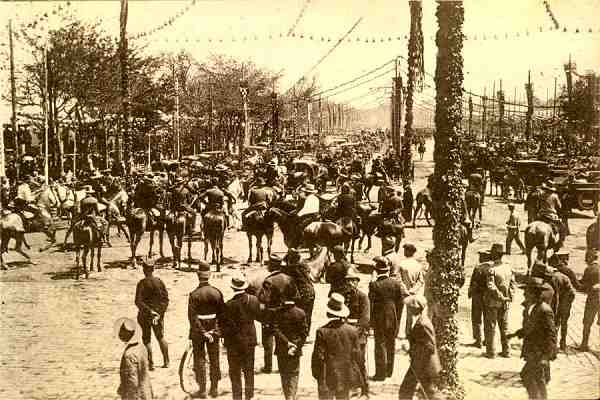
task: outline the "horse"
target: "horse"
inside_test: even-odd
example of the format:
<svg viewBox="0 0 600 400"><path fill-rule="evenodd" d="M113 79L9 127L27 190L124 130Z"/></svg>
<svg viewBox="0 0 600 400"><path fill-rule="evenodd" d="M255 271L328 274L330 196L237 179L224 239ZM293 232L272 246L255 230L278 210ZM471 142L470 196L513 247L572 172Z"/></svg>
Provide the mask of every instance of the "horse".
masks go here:
<svg viewBox="0 0 600 400"><path fill-rule="evenodd" d="M30 257L22 248L23 243L28 250L30 247L25 238L24 233L25 233L22 219L17 213L11 213L3 215L0 220L0 270L6 270L4 263L3 254L8 251L8 245L11 238L14 238L16 242L15 250L30 262Z"/></svg>
<svg viewBox="0 0 600 400"><path fill-rule="evenodd" d="M267 245L267 258L270 258L271 253L271 249L274 231L274 222L273 215L267 210L259 210L255 211L251 211L246 217L246 233L248 240L248 246L249 254L247 262L252 263L252 253L253 237L256 237L256 262L263 263L263 250L262 243L263 237L266 237Z"/></svg>
<svg viewBox="0 0 600 400"><path fill-rule="evenodd" d="M238 177L235 177L228 185L226 189L230 193L231 193L236 201L236 205L242 198L244 193L244 189L240 180ZM241 218L238 207L234 206L233 202L229 202L229 215L231 216L230 227L237 228L241 227Z"/></svg>
<svg viewBox="0 0 600 400"><path fill-rule="evenodd" d="M499 188L500 190L500 195L502 195L504 180L505 176L507 172L507 169L503 167L497 167L489 170L490 182L490 195L498 196Z"/></svg>
<svg viewBox="0 0 600 400"><path fill-rule="evenodd" d="M537 258L545 263L547 260L547 251L552 248L556 253L559 249L559 234L554 232L552 226L545 222L536 220L530 223L525 230L525 244L527 259L527 275L529 275L532 264L532 253L534 248L537 249Z"/></svg>
<svg viewBox="0 0 600 400"><path fill-rule="evenodd" d="M316 254L315 249L317 245L332 248L336 245L343 244L345 252L350 251L350 262L354 264L354 249L355 241L359 236L359 230L353 222L351 218L340 219L340 224L332 222L313 222L303 229L302 243L310 250L311 257Z"/></svg>
<svg viewBox="0 0 600 400"><path fill-rule="evenodd" d="M205 239L204 258L207 259L208 249L207 244L210 244L212 251L212 264L216 264L217 268L217 272L220 272L220 268L223 260L223 241L226 228L226 215L222 210L216 211L211 210L204 215L203 222L203 226Z"/></svg>
<svg viewBox="0 0 600 400"><path fill-rule="evenodd" d="M154 224L148 224L149 217L145 209L133 207L130 200L126 214L126 222L129 232L130 246L132 261L132 267L136 269L137 261L137 248L145 231L150 231L150 241L149 245L148 258L152 258L152 249L154 241L154 234L157 230L159 233L159 250L161 258L164 258L163 247L163 239L164 223L161 219L161 215L154 215Z"/></svg>
<svg viewBox="0 0 600 400"><path fill-rule="evenodd" d="M123 233L128 241L130 240L126 230L125 230L124 226L126 223L126 219L122 217L121 210L119 203L123 198L123 193L124 196L128 196L125 191L120 191L114 196L110 199L107 207L105 211L105 218L108 224L107 228L106 237L107 244L111 247L110 240L110 226L117 226L117 234L120 236L121 231ZM127 199L129 197L124 197Z"/></svg>
<svg viewBox="0 0 600 400"><path fill-rule="evenodd" d="M515 194L515 199L518 201L523 201L525 189L525 184L522 178L517 174L509 170L503 178L502 185L502 196L506 199L508 199L511 187Z"/></svg>
<svg viewBox="0 0 600 400"><path fill-rule="evenodd" d="M57 210L57 217L63 217L66 213L69 223L72 223L73 218L78 211L80 202L86 196L86 192L82 190L76 191L70 187L59 183L53 183L50 187L58 201Z"/></svg>
<svg viewBox="0 0 600 400"><path fill-rule="evenodd" d="M424 212L426 220L428 225L431 226L430 218L433 207L433 202L430 189L426 187L418 192L415 197L416 205L413 216L413 228L417 227L416 226L416 219ZM424 206L424 211L423 210Z"/></svg>
<svg viewBox="0 0 600 400"><path fill-rule="evenodd" d="M80 267L79 263L81 250L83 251L82 258L84 272L86 279L89 278L89 272L93 271L94 249L96 249L97 271L101 273L101 261L102 239L98 234L97 230L88 225L84 219L76 223L73 227L73 237L76 255L75 268L76 266L76 279L79 279L80 273ZM88 272L87 263L87 259L88 251L90 254L90 267Z"/></svg>
<svg viewBox="0 0 600 400"><path fill-rule="evenodd" d="M467 190L465 194L465 199L467 211L467 215L468 215L471 221L475 221L476 215L478 211L480 222L482 218L481 194L473 190Z"/></svg>
<svg viewBox="0 0 600 400"><path fill-rule="evenodd" d="M474 226L470 223L466 223L462 222L464 223L459 224L458 228L459 234L459 243L461 250L461 266L464 267L466 257L466 253L468 245L476 240L473 234L474 230ZM478 227L479 222L474 222L475 228Z"/></svg>
<svg viewBox="0 0 600 400"><path fill-rule="evenodd" d="M181 250L183 246L183 239L186 234L188 237L188 244L187 249L188 259L191 264L192 259L191 252L192 235L197 215L182 211L171 211L166 213L165 218L165 223L167 234L171 247L173 255L173 259L172 264L173 268L181 268Z"/></svg>

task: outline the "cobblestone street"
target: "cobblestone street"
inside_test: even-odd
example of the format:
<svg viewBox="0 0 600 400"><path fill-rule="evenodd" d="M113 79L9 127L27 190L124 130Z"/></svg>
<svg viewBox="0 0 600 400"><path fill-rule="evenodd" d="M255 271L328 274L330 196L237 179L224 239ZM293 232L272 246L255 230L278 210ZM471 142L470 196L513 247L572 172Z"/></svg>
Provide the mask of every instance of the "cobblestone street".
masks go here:
<svg viewBox="0 0 600 400"><path fill-rule="evenodd" d="M113 248L103 248L103 272L92 272L89 279L76 281L71 271L74 263L74 254L57 251L36 252L43 240L41 235L33 234L31 255L37 265L23 264L20 257L12 252L6 258L9 270L0 274L0 292L2 309L0 313L1 344L0 399L115 399L119 378L119 361L123 347L112 333L114 319L123 316L135 317L137 310L134 304L135 285L143 276L141 269L122 269L121 265L129 257L129 248L124 239L113 237ZM552 379L549 385L550 399L596 399L600 397L600 337L598 328L593 329L590 344L593 351L584 354L572 349L580 343L585 294L577 293L569 325L568 351L552 363ZM166 337L170 347L171 367L167 369L158 368L150 374L157 399L184 399L187 395L180 389L177 371L179 360L188 343L187 296L197 285L195 273L169 269L166 264L154 273L164 281L169 291L170 303L166 316ZM465 386L468 399L527 399L526 392L520 381L519 372L523 364L520 358L520 341L513 338L511 359L497 358L492 360L482 357L483 350L459 346L461 378ZM470 301L467 297L467 285L479 250L488 249L495 240L504 243L507 211L505 203L499 198L486 197L480 238L468 248L467 267L467 284L462 288L459 314L461 343L471 343ZM228 276L247 256L247 241L244 233L231 231L226 234L224 250L228 263L212 281L229 298ZM570 251L570 264L580 276L586 266L583 261L585 229L593 222L591 213L575 214L570 221L573 235L568 237L565 248ZM371 383L372 399L396 398L399 385L408 366L407 341L400 337L397 341L398 354L393 377L384 383ZM256 394L259 399L282 399L278 374L264 375L257 372L263 366L261 345L256 348ZM305 346L299 388L300 398L316 398L316 382L309 373L312 341ZM406 231L406 240L416 244L418 260L424 263L424 250L432 247L431 228L422 226ZM324 308L329 285L319 284L316 288L317 294L311 334L325 321ZM433 144L429 143L425 161L417 161L416 179L413 189L414 193L424 187L424 177L432 172L431 151ZM518 289L511 307L509 330L513 331L520 327L522 290ZM225 355L223 348L221 360L223 376L219 389L222 399L231 396ZM518 272L525 272L525 256L515 253L504 258ZM356 261L360 264L369 264L373 256L379 253L379 240L375 240L369 255L359 251ZM285 251L280 232L276 232L274 246L276 253ZM368 350L369 372L374 372L372 336ZM367 291L370 274L361 275L361 288ZM156 365L163 363L153 338ZM144 236L139 254L146 254L148 239ZM194 243L193 256L200 258L201 244ZM518 204L517 209L522 222L526 219L522 207ZM172 254L165 238L165 254ZM256 263L247 268L259 268Z"/></svg>

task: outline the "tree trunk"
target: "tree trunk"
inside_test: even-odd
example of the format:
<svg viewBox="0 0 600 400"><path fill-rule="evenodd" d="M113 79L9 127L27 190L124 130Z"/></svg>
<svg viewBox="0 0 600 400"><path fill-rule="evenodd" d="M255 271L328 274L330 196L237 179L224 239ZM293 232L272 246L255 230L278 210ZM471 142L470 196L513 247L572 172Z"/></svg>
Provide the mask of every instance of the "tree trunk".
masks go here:
<svg viewBox="0 0 600 400"><path fill-rule="evenodd" d="M438 49L435 79L436 83L436 100L434 160L435 164L432 188L433 192L435 225L433 229L434 248L430 257L431 271L429 282L432 298L433 321L436 332L438 348L443 369L439 381L440 388L448 392L448 398L464 398L464 391L458 377L457 360L458 327L455 315L458 310L459 291L464 282L464 271L461 265L458 227L462 220L464 191L462 180L460 149L461 132L459 128L462 117L463 48L462 27L464 16L463 1L439 1L436 13L439 27L436 37L436 44Z"/></svg>
<svg viewBox="0 0 600 400"><path fill-rule="evenodd" d="M411 19L410 35L408 45L408 77L406 103L406 119L404 135L401 152L403 182L410 182L412 154L413 128L413 101L414 92L417 82L422 83L422 76L424 71L423 56L422 12L422 6L421 1L409 0ZM397 102L401 103L401 99L396 99Z"/></svg>

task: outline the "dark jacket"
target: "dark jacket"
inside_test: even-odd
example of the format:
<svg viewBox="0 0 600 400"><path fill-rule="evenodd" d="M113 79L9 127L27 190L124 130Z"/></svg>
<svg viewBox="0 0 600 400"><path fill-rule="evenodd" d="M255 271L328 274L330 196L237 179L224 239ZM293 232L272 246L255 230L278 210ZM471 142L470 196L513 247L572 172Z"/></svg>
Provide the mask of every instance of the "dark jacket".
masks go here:
<svg viewBox="0 0 600 400"><path fill-rule="evenodd" d="M369 293L368 295L371 306L371 314L370 318L371 326L375 329L389 330L392 329L397 330L399 326L399 315L397 311L403 307L402 301L404 297L408 295L408 291L401 281L387 277L379 277L377 280L369 284Z"/></svg>
<svg viewBox="0 0 600 400"><path fill-rule="evenodd" d="M161 315L165 313L169 303L169 299L167 290L162 280L154 276L146 277L138 282L136 289L135 303L138 308L140 317L151 317L151 310Z"/></svg>
<svg viewBox="0 0 600 400"><path fill-rule="evenodd" d="M305 264L300 263L295 265L288 265L285 271L288 274L292 277L298 291L299 295L299 301L304 302L312 301L315 297L315 293L313 284L310 277L310 272Z"/></svg>
<svg viewBox="0 0 600 400"><path fill-rule="evenodd" d="M337 199L338 209L338 217L353 217L355 213L356 205L356 199L352 194L348 193L349 194L343 194L339 195Z"/></svg>
<svg viewBox="0 0 600 400"><path fill-rule="evenodd" d="M344 296L346 306L349 308L350 313L348 317L348 322L357 327L359 332L361 343L366 343L366 337L367 337L370 325L370 302L368 296L363 292L357 288L350 285L346 285L338 292Z"/></svg>
<svg viewBox="0 0 600 400"><path fill-rule="evenodd" d="M276 342L275 355L288 355L288 343L294 343L297 348L296 355L301 356L301 350L309 334L305 311L294 305L285 305L275 316L274 325L273 329Z"/></svg>
<svg viewBox="0 0 600 400"><path fill-rule="evenodd" d="M409 333L408 338L410 345L409 352L411 363L411 367L418 377L423 377L436 378L441 370L441 366L437 350L434 328L430 320L425 315L421 315L416 321L412 329Z"/></svg>
<svg viewBox="0 0 600 400"><path fill-rule="evenodd" d="M216 288L206 283L202 283L189 295L188 310L188 318L190 325L190 332L189 339L204 341L204 333L212 332L218 336L220 334L218 322L224 311L224 302L222 293Z"/></svg>
<svg viewBox="0 0 600 400"><path fill-rule="evenodd" d="M257 346L257 336L254 321L263 319L261 317L260 303L256 296L243 292L233 295L235 296L225 303L224 312L219 320L221 335L224 340L224 345L228 348L234 348L242 350Z"/></svg>
<svg viewBox="0 0 600 400"><path fill-rule="evenodd" d="M557 348L556 349L557 334L552 310L549 305L544 302L540 302L533 306L519 335L523 337L523 343L521 357L527 360L552 360L556 358Z"/></svg>
<svg viewBox="0 0 600 400"><path fill-rule="evenodd" d="M572 285L569 278L565 275L558 271L553 272L553 280L555 292L557 307L557 311L561 304L571 304L575 297L575 290Z"/></svg>
<svg viewBox="0 0 600 400"><path fill-rule="evenodd" d="M362 378L359 367L361 356L358 333L354 327L340 320L333 320L317 330L311 363L312 374L315 379L326 386L332 392L342 392L349 389L362 386Z"/></svg>
<svg viewBox="0 0 600 400"><path fill-rule="evenodd" d="M342 259L342 260L334 262L327 267L326 272L326 282L331 284L331 291L336 291L335 289L345 283L345 278L349 268L350 268L350 263L346 259Z"/></svg>
<svg viewBox="0 0 600 400"><path fill-rule="evenodd" d="M269 308L280 307L283 303L285 294L289 293L293 300L296 301L299 295L294 279L289 275L281 271L275 271L265 278L258 296L259 300Z"/></svg>
<svg viewBox="0 0 600 400"><path fill-rule="evenodd" d="M557 270L563 274L568 277L572 285L575 290L580 291L582 290L581 284L574 271L566 265L561 263L561 264L557 266Z"/></svg>
<svg viewBox="0 0 600 400"><path fill-rule="evenodd" d="M401 197L394 194L390 197L384 200L382 204L381 211L382 214L391 213L398 210L402 210L403 208L402 198Z"/></svg>
<svg viewBox="0 0 600 400"><path fill-rule="evenodd" d="M472 274L468 291L468 298L482 298L485 291L487 287L486 274L485 270L488 263L484 263L475 267Z"/></svg>

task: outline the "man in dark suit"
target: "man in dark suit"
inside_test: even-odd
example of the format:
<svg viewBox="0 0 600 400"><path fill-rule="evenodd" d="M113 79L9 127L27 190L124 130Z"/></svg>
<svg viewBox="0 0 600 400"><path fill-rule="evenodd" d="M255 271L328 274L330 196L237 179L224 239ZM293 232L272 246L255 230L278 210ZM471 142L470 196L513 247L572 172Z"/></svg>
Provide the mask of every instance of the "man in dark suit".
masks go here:
<svg viewBox="0 0 600 400"><path fill-rule="evenodd" d="M296 306L294 301L295 295L294 291L285 294L286 299L283 303L282 307L275 317L273 328L276 341L276 347L275 352L278 362L278 366L282 384L282 390L286 400L295 400L296 396L300 369L299 365L302 352L302 348L308 335L308 326L306 320L306 316L303 310Z"/></svg>
<svg viewBox="0 0 600 400"><path fill-rule="evenodd" d="M410 362L409 368L399 389L399 400L412 400L418 384L420 384L428 399L432 400L437 398L437 394L434 383L438 376L441 370L441 366L437 350L434 328L426 313L423 312L427 305L427 301L423 295L413 295L404 299L404 302L407 307L407 313L410 313L417 318L413 326L412 330L408 333Z"/></svg>
<svg viewBox="0 0 600 400"><path fill-rule="evenodd" d="M556 358L556 341L557 337L552 308L542 299L542 292L547 284L540 278L532 277L525 288L526 296L523 327L513 335L523 338L521 357L525 359L525 364L521 372L521 377L530 399L543 400L547 399L547 384L550 380L550 362Z"/></svg>
<svg viewBox="0 0 600 400"><path fill-rule="evenodd" d="M260 370L264 373L272 373L272 360L274 346L272 324L273 316L283 304L284 300L284 294L289 293L289 297L296 302L299 296L297 288L292 277L287 274L281 269L282 259L277 254L273 254L270 259L268 268L271 273L265 279L258 295L259 301L265 305L268 311L262 324L261 339L264 351L264 367Z"/></svg>
<svg viewBox="0 0 600 400"><path fill-rule="evenodd" d="M482 348L482 334L481 330L482 326L484 310L483 295L487 286L485 270L488 266L487 259L489 256L489 252L480 252L480 264L474 268L471 278L468 293L468 297L471 298L471 315L474 343L470 344L471 347Z"/></svg>
<svg viewBox="0 0 600 400"><path fill-rule="evenodd" d="M168 368L169 362L168 345L164 338L164 315L169 303L168 291L160 278L153 276L154 266L152 263L146 262L142 265L145 278L139 281L136 288L135 303L138 309L138 314L137 319L142 331L142 340L148 351L149 369L153 371L154 367L151 345L151 332L153 331L158 342L162 353L164 363L163 368Z"/></svg>
<svg viewBox="0 0 600 400"><path fill-rule="evenodd" d="M393 372L395 349L395 342L399 327L399 314L398 310L402 307L403 298L408 295L408 291L401 281L389 277L390 266L388 260L384 257L378 256L374 258L377 275L377 279L369 284L369 293L368 295L371 306L371 314L370 321L374 330L375 342L375 374L371 379L375 381L383 381L387 377L391 377Z"/></svg>
<svg viewBox="0 0 600 400"><path fill-rule="evenodd" d="M336 292L340 292L339 289L343 287L346 283L345 278L350 265L345 256L345 252L343 246L337 245L333 247L332 251L335 261L327 267L326 272L326 282L330 284L330 289L329 294Z"/></svg>
<svg viewBox="0 0 600 400"><path fill-rule="evenodd" d="M285 272L292 277L295 285L298 290L299 296L295 304L302 309L306 315L309 332L311 324L315 298L315 292L313 284L310 277L310 272L306 266L306 265L300 262L301 256L297 249L293 248L290 248L285 258L286 264Z"/></svg>
<svg viewBox="0 0 600 400"><path fill-rule="evenodd" d="M190 325L190 333L189 337L192 342L194 358L194 370L199 388L198 392L193 394L191 398L206 398L206 353L208 353L210 373L209 373L211 384L209 392L211 397L218 397L218 382L221 377L219 358L219 345L220 329L218 323L224 311L224 302L222 293L216 288L209 284L210 268L208 264L201 262L197 274L200 285L189 295L188 310L188 318Z"/></svg>
<svg viewBox="0 0 600 400"><path fill-rule="evenodd" d="M360 355L360 349L358 333L356 329L343 321L349 314L349 309L345 306L343 295L334 292L329 299L327 306L327 316L330 320L327 324L317 330L314 348L311 361L312 376L318 381L318 393L319 399L328 399L347 400L351 389L362 386L362 377L359 369Z"/></svg>
<svg viewBox="0 0 600 400"><path fill-rule="evenodd" d="M232 276L230 285L233 291L233 297L225 303L224 311L219 322L224 343L227 350L227 356L229 367L229 375L231 382L233 400L242 400L242 386L241 375L243 371L245 387L245 400L251 400L254 396L254 363L255 347L257 343L257 338L254 320L261 320L261 304L255 296L245 292L248 287L247 281L244 275L240 273Z"/></svg>
<svg viewBox="0 0 600 400"><path fill-rule="evenodd" d="M581 282L582 289L587 295L584 311L582 343L579 347L579 351L589 351L589 336L595 319L600 327L600 264L598 258L598 254L596 250L588 250L586 253L586 262L588 265L585 270Z"/></svg>

